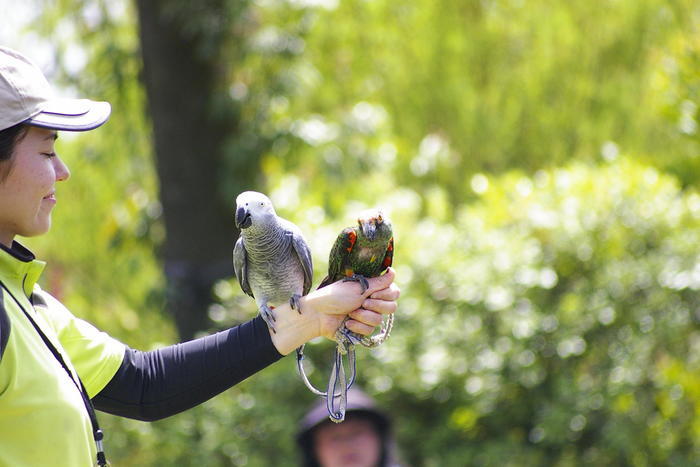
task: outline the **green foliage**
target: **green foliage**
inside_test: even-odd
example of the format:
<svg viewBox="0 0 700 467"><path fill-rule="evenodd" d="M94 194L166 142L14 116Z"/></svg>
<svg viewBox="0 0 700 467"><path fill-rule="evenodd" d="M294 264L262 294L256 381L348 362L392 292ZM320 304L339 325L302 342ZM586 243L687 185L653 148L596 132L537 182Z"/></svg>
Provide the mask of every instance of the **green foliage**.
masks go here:
<svg viewBox="0 0 700 467"><path fill-rule="evenodd" d="M278 116L272 119L282 140L270 152L284 174L302 167L326 178L335 173L348 177L321 184L322 199L334 201L333 212L338 212L345 190L335 190L338 184L366 174L389 159L399 183L424 189L440 183L455 204L471 195L463 177L481 171L496 173L519 167L531 173L540 168L559 165L573 159L594 161L614 150L648 156L662 166L681 164L692 149L668 128L668 119L658 108L669 105L678 110L684 98L673 101L661 98L659 77L667 63L678 59L686 73L673 75L668 89L695 102L686 75L695 71L693 55L697 53L696 10L691 1L602 2L594 8L574 2L432 1L397 2L352 0L320 2L321 7L311 10L308 21L299 21L292 14L303 2L269 2L260 8L269 34L303 41L304 51L284 73L293 84L292 92L278 99ZM306 33L297 33L298 24L310 24ZM693 176L685 171L689 183Z"/></svg>
<svg viewBox="0 0 700 467"><path fill-rule="evenodd" d="M377 362L366 371L373 386L395 402L412 398L418 407L395 413L400 420L411 420L417 426L432 426L439 420L447 426L439 430L402 431L408 456L420 465L431 459L438 465L498 465L507 451L508 465L689 465L699 454L694 413L698 403L698 361L694 356L699 336L697 263L699 241L700 195L681 193L675 180L652 169L626 160L599 168L580 165L538 173L532 178L514 174L480 184L480 200L460 208L455 223L445 223L401 211L397 232L413 232L397 241L396 256L400 276L406 280L397 326L390 343L376 352ZM462 440L444 451L446 440Z"/></svg>
<svg viewBox="0 0 700 467"><path fill-rule="evenodd" d="M281 215L302 226L314 254L316 284L325 275L329 250L339 230L353 222L358 209L380 203L391 213L396 235L395 263L403 293L392 338L376 351L359 351L360 381L394 417L404 457L414 466L511 465L692 465L700 454L698 280L700 196L690 188L698 181L698 9L691 0L621 0L596 3L536 1L306 1L207 2L233 11L230 23L195 5L177 0L172 11L196 34L217 37L230 27L232 40L224 50L202 50L220 56L233 75L230 94L242 120L240 134L229 142L229 157L218 182L229 199L239 191L230 174L259 163L257 184L271 195ZM144 98L138 77L140 67L134 14L129 3L98 0L42 1L42 31L55 42L63 85L111 102L115 114L104 128L74 139L63 133L58 147L74 175L59 187L52 234L29 243L49 264L43 283L73 310L134 347L146 349L175 339L171 322L162 312L163 279L155 253L163 237ZM103 415L109 456L116 465L296 465L292 435L305 407L314 400L297 377L290 357L200 407L152 425ZM253 303L232 280L218 283L210 315L222 327L244 321L255 314ZM307 347L311 380L322 387L330 364L330 343L316 341ZM68 64L82 52L89 61L77 71Z"/></svg>
<svg viewBox="0 0 700 467"><path fill-rule="evenodd" d="M652 80L653 86L659 97L656 102L656 112L664 118L663 124L656 126L648 136L651 144L673 143L674 150L665 152L663 157L655 161L652 154L647 159L675 174L686 184L696 184L700 166L700 134L698 130L700 93L700 35L696 30L690 34L677 34L669 44L667 48L656 55Z"/></svg>

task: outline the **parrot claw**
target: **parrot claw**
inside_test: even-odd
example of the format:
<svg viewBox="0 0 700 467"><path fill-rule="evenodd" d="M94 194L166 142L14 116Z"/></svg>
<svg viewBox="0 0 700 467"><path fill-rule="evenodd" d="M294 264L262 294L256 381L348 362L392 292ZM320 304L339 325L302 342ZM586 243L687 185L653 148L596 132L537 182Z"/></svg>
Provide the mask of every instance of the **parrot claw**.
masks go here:
<svg viewBox="0 0 700 467"><path fill-rule="evenodd" d="M360 283L362 290L361 292L363 295L365 291L369 288L369 284L367 279L363 276L359 274L353 274L351 275L353 276L345 277L341 280L345 282L350 281L354 281Z"/></svg>
<svg viewBox="0 0 700 467"><path fill-rule="evenodd" d="M296 310L300 314L302 313L300 300L302 296L298 294L294 294L290 299L290 305L292 309Z"/></svg>
<svg viewBox="0 0 700 467"><path fill-rule="evenodd" d="M274 324L276 320L274 314L274 312L272 308L266 305L260 305L259 310L261 316L273 333L276 333L275 325Z"/></svg>

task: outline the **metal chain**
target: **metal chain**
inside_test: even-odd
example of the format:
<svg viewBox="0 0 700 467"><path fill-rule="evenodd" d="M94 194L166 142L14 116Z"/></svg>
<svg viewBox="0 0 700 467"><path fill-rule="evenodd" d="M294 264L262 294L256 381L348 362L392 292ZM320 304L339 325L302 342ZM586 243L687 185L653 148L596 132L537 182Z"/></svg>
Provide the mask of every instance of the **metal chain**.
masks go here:
<svg viewBox="0 0 700 467"><path fill-rule="evenodd" d="M305 344L296 349L297 357L297 368L300 376L309 390L316 395L323 397L327 397L327 393L315 388L308 378L305 371L303 362L304 358L304 352ZM347 349L339 350L338 347L342 345L339 342L334 353L342 355L347 354L349 366L351 370L349 381L347 384L346 390L350 388L354 382L356 377L356 361L354 345L347 347ZM341 393L334 390L332 395L335 397L340 397Z"/></svg>
<svg viewBox="0 0 700 467"><path fill-rule="evenodd" d="M377 347L385 342L389 338L391 331L393 327L394 319L394 314L389 314L385 321L383 318L379 334L372 336L366 336L361 338L360 342L363 346L369 348L373 348Z"/></svg>
<svg viewBox="0 0 700 467"><path fill-rule="evenodd" d="M330 420L336 423L344 421L347 404L347 390L352 386L346 384L345 368L343 364L343 358L346 354L354 366L355 362L354 344L349 344L346 348L344 343L339 342L335 350L333 367L329 379L326 400L327 408ZM340 392L338 397L334 396L338 387Z"/></svg>
<svg viewBox="0 0 700 467"><path fill-rule="evenodd" d="M360 337L345 328L345 322L348 318L343 321L336 332L335 339L337 343L334 353L334 360L326 391L324 392L318 389L311 383L306 374L303 363L305 344L296 349L297 357L297 368L300 376L307 387L312 393L325 398L330 419L338 424L344 420L347 403L347 392L356 380L356 364L355 345L359 344L368 348L375 348L387 340L393 327L394 315L390 314L385 321L383 318L379 334L372 336ZM347 380L343 359L347 354L348 364L351 371L349 381Z"/></svg>

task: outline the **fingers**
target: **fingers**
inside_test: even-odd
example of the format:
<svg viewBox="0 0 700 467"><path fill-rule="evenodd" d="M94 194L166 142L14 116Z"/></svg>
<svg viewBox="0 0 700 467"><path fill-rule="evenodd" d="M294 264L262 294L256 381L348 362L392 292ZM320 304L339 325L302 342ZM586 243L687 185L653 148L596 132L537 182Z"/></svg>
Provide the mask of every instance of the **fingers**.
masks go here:
<svg viewBox="0 0 700 467"><path fill-rule="evenodd" d="M366 325L373 328L381 324L382 320L382 314L377 312L360 308L348 314L351 319Z"/></svg>
<svg viewBox="0 0 700 467"><path fill-rule="evenodd" d="M375 328L381 324L382 320L382 315L376 312L364 309L358 309L348 314L350 318L345 324L346 328L361 335L370 335L374 332Z"/></svg>
<svg viewBox="0 0 700 467"><path fill-rule="evenodd" d="M381 325L383 315L394 313L397 309L397 300L400 295L400 289L393 281L396 273L390 267L385 274L376 278L369 279L370 285L368 290L365 294L366 297L362 303L361 307L349 313L348 315L350 319L345 323L346 328L355 333L366 336L370 335L375 331L376 327Z"/></svg>
<svg viewBox="0 0 700 467"><path fill-rule="evenodd" d="M348 320L345 325L347 329L353 332L364 336L368 336L372 334L375 328L375 327L367 325L358 321L352 320Z"/></svg>
<svg viewBox="0 0 700 467"><path fill-rule="evenodd" d="M393 283L395 276L395 272L393 268L389 267L384 274L377 277L368 279L369 287L365 293L366 296L369 296L378 291L384 289L388 287Z"/></svg>
<svg viewBox="0 0 700 467"><path fill-rule="evenodd" d="M395 312L397 308L397 302L394 300L389 300L368 298L363 302L362 307L363 308L370 311L373 311L380 314L390 314Z"/></svg>
<svg viewBox="0 0 700 467"><path fill-rule="evenodd" d="M394 301L398 299L400 295L400 289L394 282L388 287L378 291L371 294L369 298L371 299L382 300Z"/></svg>

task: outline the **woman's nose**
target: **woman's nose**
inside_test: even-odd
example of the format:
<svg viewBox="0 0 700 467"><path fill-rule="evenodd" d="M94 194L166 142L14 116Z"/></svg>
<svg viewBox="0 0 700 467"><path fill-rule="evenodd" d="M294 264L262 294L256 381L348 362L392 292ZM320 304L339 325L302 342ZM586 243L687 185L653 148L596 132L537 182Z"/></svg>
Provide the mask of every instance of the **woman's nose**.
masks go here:
<svg viewBox="0 0 700 467"><path fill-rule="evenodd" d="M55 156L54 159L56 178L59 181L65 181L70 178L70 171L67 166L62 160L59 156Z"/></svg>

